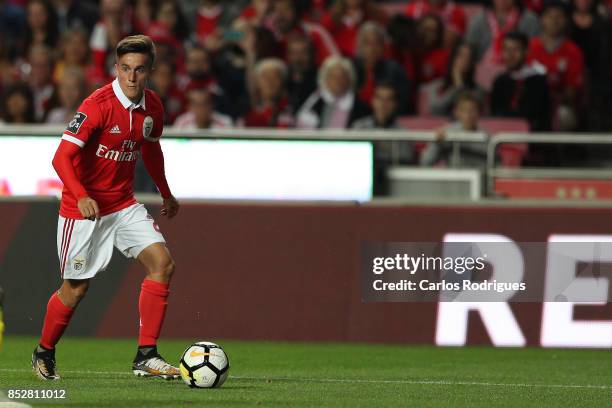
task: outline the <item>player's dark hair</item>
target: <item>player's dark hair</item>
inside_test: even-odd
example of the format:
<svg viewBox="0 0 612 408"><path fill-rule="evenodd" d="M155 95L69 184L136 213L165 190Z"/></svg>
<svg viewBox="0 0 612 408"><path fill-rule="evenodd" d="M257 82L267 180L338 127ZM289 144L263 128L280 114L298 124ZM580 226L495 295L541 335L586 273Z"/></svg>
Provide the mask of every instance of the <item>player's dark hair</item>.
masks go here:
<svg viewBox="0 0 612 408"><path fill-rule="evenodd" d="M155 46L151 38L145 35L134 35L126 37L119 42L116 47L116 56L117 60L124 55L128 53L135 53L146 54L149 58L149 67L152 67L155 61L156 55Z"/></svg>
<svg viewBox="0 0 612 408"><path fill-rule="evenodd" d="M504 37L504 41L509 40L518 42L524 50L528 50L527 49L529 45L529 41L528 37L524 34L520 32L516 31L515 31L507 33Z"/></svg>

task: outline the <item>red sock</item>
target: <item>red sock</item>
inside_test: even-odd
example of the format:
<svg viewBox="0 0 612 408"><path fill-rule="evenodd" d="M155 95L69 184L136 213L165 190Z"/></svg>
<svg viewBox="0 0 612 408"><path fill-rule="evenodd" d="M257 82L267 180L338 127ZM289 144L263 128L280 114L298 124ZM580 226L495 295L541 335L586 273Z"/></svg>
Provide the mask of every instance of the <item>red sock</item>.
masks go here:
<svg viewBox="0 0 612 408"><path fill-rule="evenodd" d="M167 298L169 294L169 284L157 282L149 279L144 279L141 287L141 291L139 300L140 326L139 338L138 342L139 346L152 345L156 345L161 329L164 318L167 305Z"/></svg>
<svg viewBox="0 0 612 408"><path fill-rule="evenodd" d="M47 306L47 310L42 331L42 335L40 341L40 345L47 349L53 349L61 337L70 320L75 309L64 305L55 292L50 298Z"/></svg>

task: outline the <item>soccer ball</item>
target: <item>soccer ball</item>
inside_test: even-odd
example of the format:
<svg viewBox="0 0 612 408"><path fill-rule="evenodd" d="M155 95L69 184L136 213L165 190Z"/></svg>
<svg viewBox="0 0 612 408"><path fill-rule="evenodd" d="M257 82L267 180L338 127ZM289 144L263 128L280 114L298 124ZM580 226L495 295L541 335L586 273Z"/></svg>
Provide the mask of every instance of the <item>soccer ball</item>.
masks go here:
<svg viewBox="0 0 612 408"><path fill-rule="evenodd" d="M219 387L224 383L228 376L229 368L229 361L227 356L221 347L215 343L202 341L193 344L186 349L181 358L179 367L182 378L187 385L192 388L210 388Z"/></svg>

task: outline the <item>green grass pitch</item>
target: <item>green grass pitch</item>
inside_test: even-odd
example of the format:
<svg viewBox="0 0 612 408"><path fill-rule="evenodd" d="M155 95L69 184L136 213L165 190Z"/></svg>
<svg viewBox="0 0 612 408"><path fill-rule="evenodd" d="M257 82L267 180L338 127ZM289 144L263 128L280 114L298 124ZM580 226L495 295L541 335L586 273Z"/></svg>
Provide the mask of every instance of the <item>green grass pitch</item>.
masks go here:
<svg viewBox="0 0 612 408"><path fill-rule="evenodd" d="M36 338L8 337L0 356L0 388L6 396L7 389L39 389L62 388L67 390L68 399L51 401L22 401L32 406L53 407L284 407L605 407L612 406L612 352L600 350L565 350L476 348L444 348L403 346L219 341L230 357L230 377L221 389L190 389L180 381L137 378L131 374L130 365L135 349L135 341L82 338L64 338L58 347L57 356L59 371L63 378L60 382L42 382L32 375L29 360ZM176 363L181 353L192 341L163 340L159 345L160 352L169 360Z"/></svg>

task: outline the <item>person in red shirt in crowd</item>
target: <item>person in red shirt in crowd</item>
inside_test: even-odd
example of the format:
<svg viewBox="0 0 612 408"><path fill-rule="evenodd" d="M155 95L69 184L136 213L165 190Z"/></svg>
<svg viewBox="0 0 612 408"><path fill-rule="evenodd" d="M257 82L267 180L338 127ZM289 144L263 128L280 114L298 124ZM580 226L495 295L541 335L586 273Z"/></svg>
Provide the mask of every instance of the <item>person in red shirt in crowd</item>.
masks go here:
<svg viewBox="0 0 612 408"><path fill-rule="evenodd" d="M90 40L90 46L92 53L92 61L93 69L91 73L90 80L94 86L101 86L111 81L114 76L114 55L113 51L117 43L124 37L132 33L131 10L126 0L101 0L100 6L101 14L100 20L94 26Z"/></svg>
<svg viewBox="0 0 612 408"><path fill-rule="evenodd" d="M294 123L285 88L285 84L287 77L287 68L284 62L277 58L266 58L257 62L254 68L251 101L251 108L242 121L245 127L261 127L284 128L292 127Z"/></svg>
<svg viewBox="0 0 612 408"><path fill-rule="evenodd" d="M378 83L384 82L393 84L395 91L395 99L398 113L403 114L408 112L410 86L408 77L400 65L393 60L385 58L385 33L383 28L379 24L370 21L362 25L358 33L357 55L353 62L356 74L357 95L363 101L371 105L373 100L375 89Z"/></svg>
<svg viewBox="0 0 612 408"><path fill-rule="evenodd" d="M321 18L321 24L327 29L334 39L339 49L344 56L351 57L355 55L357 38L358 32L361 25L367 21L374 21L383 25L387 22L387 17L383 10L376 6L375 2L371 0L338 0L333 4L328 12Z"/></svg>
<svg viewBox="0 0 612 408"><path fill-rule="evenodd" d="M62 284L49 298L40 339L32 354L32 366L36 375L43 380L60 380L56 367L55 350L78 305L86 294L92 279L107 268L115 246L128 257L136 259L143 267L146 275L142 283L138 306L140 317L138 346L132 367L133 374L137 376L175 379L180 376L179 370L164 360L157 351L157 342L163 323L168 301L170 279L174 272L174 262L157 225L144 206L134 199L133 184L136 163L140 156L163 198L162 214L172 219L179 211L179 204L172 194L165 176L163 153L159 143L163 128L163 107L157 95L145 87L155 60L155 48L149 37L139 35L125 38L118 43L115 51L117 78L111 83L97 90L84 100L62 136L61 141L53 159L53 165L64 185L59 213L57 243Z"/></svg>
<svg viewBox="0 0 612 408"><path fill-rule="evenodd" d="M442 20L445 26L445 46L452 47L457 40L461 38L465 34L467 26L467 21L465 11L453 1L441 0L417 0L412 2L408 3L405 10L405 14L414 20L418 20L425 15L430 14L438 15Z"/></svg>
<svg viewBox="0 0 612 408"><path fill-rule="evenodd" d="M546 67L549 86L553 105L556 127L560 130L574 130L577 124L577 116L579 109L579 100L584 80L584 60L582 52L575 43L566 36L569 11L564 3L560 1L552 1L545 4L541 16L542 34L531 39L529 47L528 61L535 61Z"/></svg>
<svg viewBox="0 0 612 408"><path fill-rule="evenodd" d="M303 22L300 18L301 13L296 4L290 0L274 0L271 24L270 28L275 35L283 50L285 50L288 36L295 33L301 33L307 35L310 39L315 49L315 60L318 67L328 56L340 54L333 39L327 30L319 24L311 22Z"/></svg>
<svg viewBox="0 0 612 408"><path fill-rule="evenodd" d="M418 48L415 55L416 75L416 86L445 77L447 73L450 54L450 50L444 47L443 41L444 31L444 25L441 18L433 14L429 14L422 17L417 24Z"/></svg>

